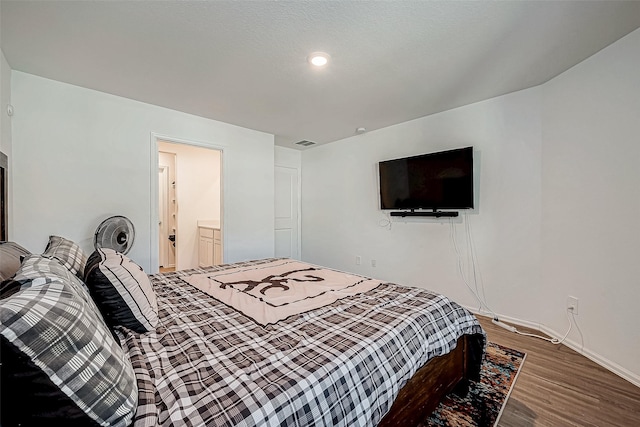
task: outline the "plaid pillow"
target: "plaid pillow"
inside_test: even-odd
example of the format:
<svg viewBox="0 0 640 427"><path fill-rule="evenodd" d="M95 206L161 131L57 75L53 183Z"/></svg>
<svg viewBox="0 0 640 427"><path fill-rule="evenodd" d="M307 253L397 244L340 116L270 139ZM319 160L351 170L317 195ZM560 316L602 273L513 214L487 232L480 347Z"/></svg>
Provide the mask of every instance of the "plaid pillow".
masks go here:
<svg viewBox="0 0 640 427"><path fill-rule="evenodd" d="M85 271L85 281L96 304L102 313L107 324L114 328L119 325L124 326L136 332L142 333L154 330L158 322L158 309L156 296L149 279L143 269L124 255L108 248L99 248L88 259Z"/></svg>
<svg viewBox="0 0 640 427"><path fill-rule="evenodd" d="M50 236L48 244L42 255L49 258L55 258L65 267L74 274L81 278L82 278L87 258L83 251L77 244L70 240L57 236Z"/></svg>
<svg viewBox="0 0 640 427"><path fill-rule="evenodd" d="M25 257L20 269L16 273L16 278L34 278L41 277L60 278L70 282L78 292L89 294L88 289L84 283L75 275L65 267L55 258L50 258L41 255L33 254Z"/></svg>
<svg viewBox="0 0 640 427"><path fill-rule="evenodd" d="M87 304L92 311L103 321L100 311L93 300L86 285L79 278L66 268L56 259L33 254L26 257L23 262L21 267L15 275L14 280L21 281L26 281L41 278L48 278L54 280L59 280L72 286L76 292Z"/></svg>
<svg viewBox="0 0 640 427"><path fill-rule="evenodd" d="M2 338L2 369L3 401L3 423L22 425L105 425L125 427L131 423L137 404L137 383L130 360L114 340L109 331L78 294L73 286L58 279L41 278L33 280L32 286L22 286L18 292L0 300L0 334Z"/></svg>

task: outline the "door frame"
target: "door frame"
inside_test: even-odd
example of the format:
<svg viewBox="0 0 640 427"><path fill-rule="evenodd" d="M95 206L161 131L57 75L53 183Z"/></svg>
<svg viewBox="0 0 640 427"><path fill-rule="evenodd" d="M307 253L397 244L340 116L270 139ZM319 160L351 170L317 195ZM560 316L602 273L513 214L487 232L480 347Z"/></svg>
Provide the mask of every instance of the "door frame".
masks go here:
<svg viewBox="0 0 640 427"><path fill-rule="evenodd" d="M168 183L169 179L168 172L168 167L164 165L159 165L159 174L162 178L159 183L159 189L158 194L160 203L160 196L164 195L163 199L164 203L162 207L158 202L159 207L158 211L159 217L158 223L163 232L168 231L167 224L169 212L167 204L168 194ZM168 267L168 249L166 240L169 239L160 238L160 230L159 232L159 264L161 264L165 267ZM160 224L161 213L165 220ZM164 257L166 262L162 263Z"/></svg>
<svg viewBox="0 0 640 427"><path fill-rule="evenodd" d="M221 154L221 160L220 165L222 172L220 177L221 183L220 187L221 189L220 199L221 209L221 216L220 221L223 262L226 257L226 245L224 244L225 234L225 219L227 214L226 209L225 196L227 193L227 156L225 153L225 147L208 142L183 139L151 132L150 137L150 168L151 174L150 185L150 217L151 221L150 234L150 274L156 274L159 270L159 232L158 228L159 216L159 181L158 177L159 155L159 141L193 146L208 149L218 150Z"/></svg>

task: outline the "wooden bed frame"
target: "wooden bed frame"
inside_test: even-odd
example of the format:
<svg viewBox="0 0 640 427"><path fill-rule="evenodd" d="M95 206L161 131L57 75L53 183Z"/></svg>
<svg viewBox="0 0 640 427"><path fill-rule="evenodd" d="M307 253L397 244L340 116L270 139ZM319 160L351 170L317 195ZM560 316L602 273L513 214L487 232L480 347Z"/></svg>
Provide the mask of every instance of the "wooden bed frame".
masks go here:
<svg viewBox="0 0 640 427"><path fill-rule="evenodd" d="M461 393L466 393L469 379L475 379L473 373L470 348L472 337L465 335L458 339L456 348L448 354L434 358L419 369L400 391L390 410L379 423L377 427L406 426L415 426L422 421L435 410L442 398L458 387Z"/></svg>

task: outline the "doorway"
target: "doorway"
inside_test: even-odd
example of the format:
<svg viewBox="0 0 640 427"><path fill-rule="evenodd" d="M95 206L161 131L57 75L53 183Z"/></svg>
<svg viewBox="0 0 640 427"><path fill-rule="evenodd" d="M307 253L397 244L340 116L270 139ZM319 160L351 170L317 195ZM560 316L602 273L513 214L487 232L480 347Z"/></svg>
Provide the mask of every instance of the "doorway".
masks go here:
<svg viewBox="0 0 640 427"><path fill-rule="evenodd" d="M158 230L157 246L158 266L161 272L202 267L201 242L202 229L206 227L216 237L215 254L210 265L223 262L222 205L222 150L197 145L158 138L157 142L158 176Z"/></svg>

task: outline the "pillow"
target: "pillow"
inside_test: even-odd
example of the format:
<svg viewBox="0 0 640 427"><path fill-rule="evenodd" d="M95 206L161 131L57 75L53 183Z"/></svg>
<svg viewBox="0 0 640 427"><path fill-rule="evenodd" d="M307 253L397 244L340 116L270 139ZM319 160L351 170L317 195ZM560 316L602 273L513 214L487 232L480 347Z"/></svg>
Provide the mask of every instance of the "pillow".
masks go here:
<svg viewBox="0 0 640 427"><path fill-rule="evenodd" d="M34 254L26 257L23 262L21 267L14 277L14 280L22 282L42 278L48 278L54 280L59 280L72 286L76 292L96 314L103 321L101 313L92 298L87 287L76 275L72 274L70 270L62 266L58 260L53 258L47 258L43 256Z"/></svg>
<svg viewBox="0 0 640 427"><path fill-rule="evenodd" d="M99 248L88 259L85 271L85 281L94 300L108 325L113 328L119 325L124 326L136 332L142 333L154 330L158 322L158 310L156 296L147 275L141 267L122 254L107 248Z"/></svg>
<svg viewBox="0 0 640 427"><path fill-rule="evenodd" d="M57 279L39 278L32 281L31 285L24 284L18 291L0 300L1 378L3 391L2 400L2 425L63 425L67 426L102 425L125 427L131 423L137 405L138 393L135 375L130 360L112 337L110 331L93 312L70 284Z"/></svg>
<svg viewBox="0 0 640 427"><path fill-rule="evenodd" d="M13 242L0 242L0 281L8 279L12 277L20 267L21 263L21 258L31 254L28 250Z"/></svg>
<svg viewBox="0 0 640 427"><path fill-rule="evenodd" d="M28 278L32 279L40 277L59 278L63 281L68 281L75 287L78 292L82 291L88 294L88 289L78 276L74 275L55 258L50 258L40 255L32 254L25 257L20 268L16 273L15 278Z"/></svg>
<svg viewBox="0 0 640 427"><path fill-rule="evenodd" d="M55 258L65 267L74 274L81 278L83 274L87 258L83 251L77 244L70 240L57 236L50 236L48 244L42 255L49 258Z"/></svg>

